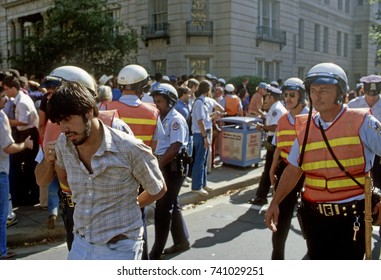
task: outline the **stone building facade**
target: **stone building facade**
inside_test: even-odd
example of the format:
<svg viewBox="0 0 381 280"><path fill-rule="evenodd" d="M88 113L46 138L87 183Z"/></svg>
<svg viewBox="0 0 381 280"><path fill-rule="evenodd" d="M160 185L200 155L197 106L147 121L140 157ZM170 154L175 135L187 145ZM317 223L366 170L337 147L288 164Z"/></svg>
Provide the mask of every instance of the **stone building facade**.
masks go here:
<svg viewBox="0 0 381 280"><path fill-rule="evenodd" d="M349 78L351 87L362 76L379 72L379 65L376 57L377 47L370 38L369 29L372 24L379 24L376 14L380 7L380 3L370 4L365 0L173 0L109 0L120 5L111 11L114 17L134 27L141 36L140 46L135 61L148 69L150 73L161 72L169 75L196 74L210 73L225 79L241 75L255 75L269 80L284 79L293 76L304 77L309 68L316 63L330 61L338 64L344 68ZM12 40L26 36L33 31L33 23L44 18L45 11L52 5L53 0L0 0L0 51L3 58L15 53L22 54L23 49L21 44L9 44ZM3 67L10 67L4 59Z"/></svg>

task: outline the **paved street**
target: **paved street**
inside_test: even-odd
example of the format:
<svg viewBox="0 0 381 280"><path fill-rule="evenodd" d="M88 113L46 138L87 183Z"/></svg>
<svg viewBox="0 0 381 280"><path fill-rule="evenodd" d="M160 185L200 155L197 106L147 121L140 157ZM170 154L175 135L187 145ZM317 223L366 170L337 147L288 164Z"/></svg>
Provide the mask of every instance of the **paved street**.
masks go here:
<svg viewBox="0 0 381 280"><path fill-rule="evenodd" d="M263 217L265 207L257 209L251 205L246 203L253 195L254 190L256 186L252 186L247 188L232 192L209 200L192 208L188 208L184 210L184 215L190 234L191 249L181 254L164 256L166 260L269 260L271 253L271 232L264 226ZM26 248L17 248L13 250L17 252L17 259L32 260L44 260L48 259L59 260L65 260L67 253L66 244L62 242L57 242L50 244L44 244L37 246ZM291 260L298 260L302 259L306 251L305 243L301 235L299 225L295 217L292 222L292 227L290 231L286 247L286 259ZM378 227L374 227L373 244L374 244L373 257L378 259L380 252L380 242L378 234ZM151 246L154 239L153 226L148 226L149 236L149 246ZM168 241L168 246L172 245L172 241L170 237Z"/></svg>

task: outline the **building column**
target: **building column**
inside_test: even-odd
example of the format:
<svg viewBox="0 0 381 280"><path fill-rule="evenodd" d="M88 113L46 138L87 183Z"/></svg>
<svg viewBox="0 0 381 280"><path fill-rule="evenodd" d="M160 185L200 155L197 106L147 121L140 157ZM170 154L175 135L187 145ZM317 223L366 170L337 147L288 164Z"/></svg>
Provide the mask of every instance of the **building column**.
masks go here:
<svg viewBox="0 0 381 280"><path fill-rule="evenodd" d="M14 56L16 52L15 43L15 29L14 24L12 20L9 20L8 22L9 38L8 42L9 46L8 45L9 51L9 56Z"/></svg>
<svg viewBox="0 0 381 280"><path fill-rule="evenodd" d="M14 19L13 22L14 22L15 30L15 39L17 40L16 42L16 54L18 55L22 55L23 53L23 47L22 42L18 41L19 40L21 40L23 36L22 31L22 25L20 20L18 19Z"/></svg>

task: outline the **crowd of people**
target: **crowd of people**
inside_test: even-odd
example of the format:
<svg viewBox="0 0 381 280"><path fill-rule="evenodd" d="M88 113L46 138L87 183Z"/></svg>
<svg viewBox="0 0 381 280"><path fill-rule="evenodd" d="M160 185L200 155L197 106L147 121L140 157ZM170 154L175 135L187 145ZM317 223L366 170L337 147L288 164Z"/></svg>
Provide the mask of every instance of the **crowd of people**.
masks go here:
<svg viewBox="0 0 381 280"><path fill-rule="evenodd" d="M303 229L310 259L362 259L365 251L364 210L364 180L370 173L376 186L381 185L380 170L381 139L379 107L381 76L374 75L363 77L357 84L352 99L345 71L333 63L322 63L311 68L304 80L292 76L285 81L259 82L255 93L248 93L249 77L236 86L210 74L203 76L168 76L157 72L152 78L143 66L132 64L123 67L117 76L103 75L96 81L86 70L73 66L63 66L56 68L41 80L28 79L11 69L2 72L0 92L0 124L5 132L0 136L0 188L1 230L0 258L5 259L15 255L6 248L6 227L18 223L12 206L36 205L42 209L47 209L47 228L54 228L60 211L67 233L68 259L161 259L164 254L179 253L190 249L189 232L179 204L179 191L184 184L191 182L191 191L200 196L206 196L213 190L208 186L207 176L215 165L219 129L218 120L223 116L254 117L264 119L256 125L264 136L263 145L266 149L265 165L255 197L248 202L258 206L267 204L268 193L273 185L273 198L266 214L265 222L272 231L273 259L285 259L285 245L292 217L299 197ZM155 240L147 240L146 206L155 202ZM375 223L381 223L380 203L374 205ZM165 248L170 232L173 240L173 246ZM325 234L327 228L332 234Z"/></svg>

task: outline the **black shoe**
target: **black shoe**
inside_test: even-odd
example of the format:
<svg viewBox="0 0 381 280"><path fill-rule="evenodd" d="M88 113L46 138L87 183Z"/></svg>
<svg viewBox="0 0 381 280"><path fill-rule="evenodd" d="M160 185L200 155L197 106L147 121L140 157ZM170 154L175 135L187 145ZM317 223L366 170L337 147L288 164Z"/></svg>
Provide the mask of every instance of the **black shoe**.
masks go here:
<svg viewBox="0 0 381 280"><path fill-rule="evenodd" d="M6 260L14 258L16 255L16 253L8 251L6 254L6 255L0 257L0 260Z"/></svg>
<svg viewBox="0 0 381 280"><path fill-rule="evenodd" d="M187 241L185 242L171 246L171 247L164 249L163 253L166 254L172 254L186 251L190 249L190 245L189 241Z"/></svg>
<svg viewBox="0 0 381 280"><path fill-rule="evenodd" d="M248 203L255 205L262 206L268 203L268 202L267 198L263 198L257 197L255 199L251 199Z"/></svg>

